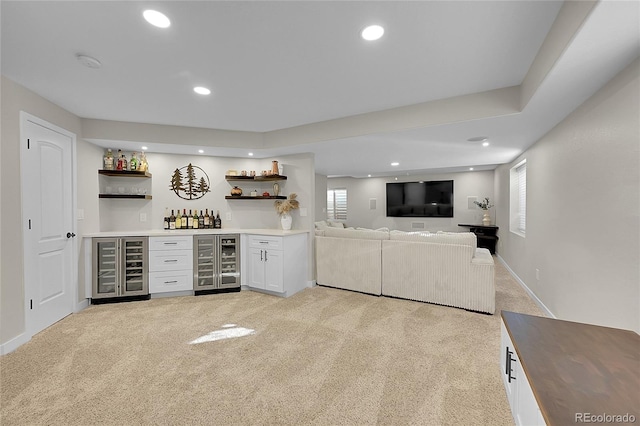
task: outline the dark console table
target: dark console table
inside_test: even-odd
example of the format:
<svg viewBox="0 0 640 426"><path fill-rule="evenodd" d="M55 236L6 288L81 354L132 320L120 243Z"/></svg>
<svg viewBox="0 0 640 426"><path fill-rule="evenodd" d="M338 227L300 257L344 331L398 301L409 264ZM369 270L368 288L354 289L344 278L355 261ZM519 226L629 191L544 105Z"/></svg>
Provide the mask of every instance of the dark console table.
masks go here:
<svg viewBox="0 0 640 426"><path fill-rule="evenodd" d="M497 234L499 227L492 225L486 226L482 225L462 224L458 224L458 226L465 227L469 227L471 232L475 234L477 238L477 243L478 247L485 248L489 250L491 254L495 254L496 244L499 238Z"/></svg>

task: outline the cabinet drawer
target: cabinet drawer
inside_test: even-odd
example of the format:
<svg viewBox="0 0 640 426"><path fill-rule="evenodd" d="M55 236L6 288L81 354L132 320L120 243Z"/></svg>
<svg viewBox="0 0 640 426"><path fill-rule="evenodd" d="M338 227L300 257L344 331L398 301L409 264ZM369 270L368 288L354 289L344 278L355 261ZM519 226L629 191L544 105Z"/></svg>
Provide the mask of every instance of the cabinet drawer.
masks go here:
<svg viewBox="0 0 640 426"><path fill-rule="evenodd" d="M192 271L176 271L172 272L149 272L149 294L157 293L181 291L188 291L193 289L193 276Z"/></svg>
<svg viewBox="0 0 640 426"><path fill-rule="evenodd" d="M193 265L192 250L165 250L163 251L153 251L149 253L149 271L166 271L189 270L193 270Z"/></svg>
<svg viewBox="0 0 640 426"><path fill-rule="evenodd" d="M253 235L248 235L248 241L250 248L262 248L277 249L281 250L283 245L282 237L271 236Z"/></svg>
<svg viewBox="0 0 640 426"><path fill-rule="evenodd" d="M165 237L149 237L149 251L164 250L191 250L193 245L193 240L191 236L169 236Z"/></svg>

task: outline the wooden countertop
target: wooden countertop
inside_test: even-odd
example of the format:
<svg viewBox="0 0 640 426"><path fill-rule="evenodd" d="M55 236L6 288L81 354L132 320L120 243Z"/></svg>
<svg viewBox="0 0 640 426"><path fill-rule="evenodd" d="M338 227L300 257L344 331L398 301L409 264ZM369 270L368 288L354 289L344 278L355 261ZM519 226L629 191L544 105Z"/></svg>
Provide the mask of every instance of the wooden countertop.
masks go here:
<svg viewBox="0 0 640 426"><path fill-rule="evenodd" d="M502 311L501 315L547 425L564 425L576 423L576 413L589 413L594 416L605 415L634 415L636 421L640 421L640 337L636 332Z"/></svg>

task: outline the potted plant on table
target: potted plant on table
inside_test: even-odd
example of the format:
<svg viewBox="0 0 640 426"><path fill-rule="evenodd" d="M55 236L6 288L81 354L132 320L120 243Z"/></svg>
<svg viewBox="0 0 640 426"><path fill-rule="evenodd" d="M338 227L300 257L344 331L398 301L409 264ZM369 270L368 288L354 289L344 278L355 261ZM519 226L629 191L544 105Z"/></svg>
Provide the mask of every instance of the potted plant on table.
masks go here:
<svg viewBox="0 0 640 426"><path fill-rule="evenodd" d="M488 212L489 208L493 207L494 205L490 203L489 197L485 197L482 202L474 201L475 204L483 210L483 217L482 221L484 226L488 226L491 224L491 220L490 216Z"/></svg>
<svg viewBox="0 0 640 426"><path fill-rule="evenodd" d="M299 208L299 204L296 193L291 193L286 200L276 200L274 204L277 212L280 215L282 228L284 230L290 230L292 225L292 218L290 213L291 211Z"/></svg>

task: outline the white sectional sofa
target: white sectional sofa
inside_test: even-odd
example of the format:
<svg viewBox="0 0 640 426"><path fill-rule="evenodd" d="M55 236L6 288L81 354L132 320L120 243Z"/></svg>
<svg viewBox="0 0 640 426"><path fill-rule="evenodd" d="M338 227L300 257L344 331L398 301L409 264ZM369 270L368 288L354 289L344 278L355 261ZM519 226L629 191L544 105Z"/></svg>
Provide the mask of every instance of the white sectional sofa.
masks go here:
<svg viewBox="0 0 640 426"><path fill-rule="evenodd" d="M377 295L382 295L433 303L493 314L495 309L494 261L488 250L476 247L476 236L472 233L446 233L410 232L379 230L347 229L329 227L316 230L316 252L317 284Z"/></svg>

